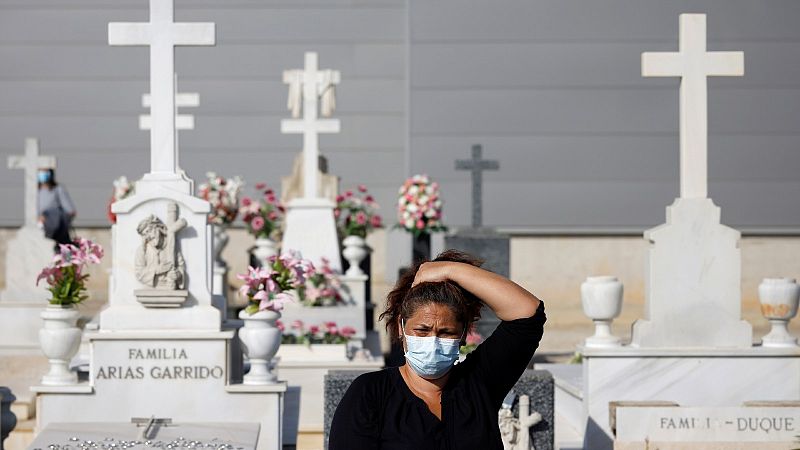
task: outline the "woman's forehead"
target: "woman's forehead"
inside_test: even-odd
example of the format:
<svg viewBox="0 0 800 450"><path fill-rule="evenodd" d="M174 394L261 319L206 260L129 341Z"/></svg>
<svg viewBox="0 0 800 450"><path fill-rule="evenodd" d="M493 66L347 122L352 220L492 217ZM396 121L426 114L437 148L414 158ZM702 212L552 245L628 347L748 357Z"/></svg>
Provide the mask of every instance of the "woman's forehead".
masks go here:
<svg viewBox="0 0 800 450"><path fill-rule="evenodd" d="M405 322L426 322L433 321L442 324L447 324L458 325L459 323L457 316L448 306L430 302L419 306Z"/></svg>

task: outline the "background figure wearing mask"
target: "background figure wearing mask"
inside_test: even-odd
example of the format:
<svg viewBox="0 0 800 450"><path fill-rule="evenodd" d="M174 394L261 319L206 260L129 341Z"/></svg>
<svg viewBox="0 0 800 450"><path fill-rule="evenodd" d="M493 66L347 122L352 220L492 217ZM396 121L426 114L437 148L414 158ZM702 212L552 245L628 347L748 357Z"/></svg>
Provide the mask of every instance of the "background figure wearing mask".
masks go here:
<svg viewBox="0 0 800 450"><path fill-rule="evenodd" d="M72 221L76 214L75 206L65 188L57 183L55 179L55 173L53 169L40 169L38 173L38 197L37 201L39 222L44 229L46 237L54 240L58 244L64 244L71 243L70 230Z"/></svg>

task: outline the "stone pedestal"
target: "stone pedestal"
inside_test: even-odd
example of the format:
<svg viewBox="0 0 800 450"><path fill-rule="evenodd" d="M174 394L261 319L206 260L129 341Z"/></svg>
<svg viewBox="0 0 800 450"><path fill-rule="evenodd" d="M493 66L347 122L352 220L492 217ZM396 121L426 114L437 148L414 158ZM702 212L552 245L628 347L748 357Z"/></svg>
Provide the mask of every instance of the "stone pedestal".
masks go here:
<svg viewBox="0 0 800 450"><path fill-rule="evenodd" d="M459 230L453 234L445 235L445 249L457 249L471 254L484 260L483 268L506 277L510 276L509 262L510 258L509 236L498 233L491 229L485 228L474 229L469 228ZM491 309L484 306L481 310L481 319L477 325L477 330L484 338L490 335L500 322Z"/></svg>
<svg viewBox="0 0 800 450"><path fill-rule="evenodd" d="M623 347L615 349L584 349L582 369L576 365L577 372L555 370L557 407L563 419L562 427L573 428L583 436L583 449L610 450L613 446L613 436L609 423L609 403L624 401L669 401L685 406L736 406L753 401L800 400L800 349L790 350L753 347L746 349L641 349ZM548 368L547 364L536 367Z"/></svg>
<svg viewBox="0 0 800 450"><path fill-rule="evenodd" d="M285 382L260 386L246 386L232 381L241 378L241 365L232 364L232 342L234 331L199 332L127 331L86 333L93 351L88 382L73 386L32 388L37 394L37 430L42 430L50 424L66 422L92 423L97 422L129 422L132 417L149 417L170 418L176 423L209 422L244 422L261 424L257 449L281 449L282 430L283 396L287 387Z"/></svg>
<svg viewBox="0 0 800 450"><path fill-rule="evenodd" d="M285 228L281 248L282 254L292 250L299 251L303 258L311 260L315 265L320 266L323 258L327 258L332 269L337 272L341 272L341 259L335 221L333 214L334 204L330 200L298 198L291 201L288 205L285 223Z"/></svg>
<svg viewBox="0 0 800 450"><path fill-rule="evenodd" d="M50 295L44 282L36 287L36 279L40 270L51 262L54 254L54 241L45 238L43 232L36 227L21 227L7 244L5 287L0 293L0 353L39 353L38 331L42 325L40 314L47 306Z"/></svg>
<svg viewBox="0 0 800 450"><path fill-rule="evenodd" d="M645 232L645 239L651 242L647 262L645 319L636 321L633 327L632 346L646 348L681 348L685 347L706 348L729 347L746 349L752 346L752 326L741 319L741 256L738 244L740 236L738 231L720 224L720 209L709 199L694 199L680 198L667 208L667 223Z"/></svg>

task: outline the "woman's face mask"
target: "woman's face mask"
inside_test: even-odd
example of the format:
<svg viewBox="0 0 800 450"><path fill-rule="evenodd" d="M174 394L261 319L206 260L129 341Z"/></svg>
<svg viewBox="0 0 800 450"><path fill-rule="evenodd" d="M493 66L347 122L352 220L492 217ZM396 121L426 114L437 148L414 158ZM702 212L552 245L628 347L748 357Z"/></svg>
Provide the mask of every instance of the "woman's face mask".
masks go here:
<svg viewBox="0 0 800 450"><path fill-rule="evenodd" d="M37 178L39 183L46 183L50 181L50 175L49 171L39 171L37 174Z"/></svg>
<svg viewBox="0 0 800 450"><path fill-rule="evenodd" d="M406 341L407 349L405 353L406 360L412 369L420 376L427 379L436 379L445 375L452 367L458 359L461 339L440 338L436 336L419 337L405 334L405 326L404 321L400 321Z"/></svg>

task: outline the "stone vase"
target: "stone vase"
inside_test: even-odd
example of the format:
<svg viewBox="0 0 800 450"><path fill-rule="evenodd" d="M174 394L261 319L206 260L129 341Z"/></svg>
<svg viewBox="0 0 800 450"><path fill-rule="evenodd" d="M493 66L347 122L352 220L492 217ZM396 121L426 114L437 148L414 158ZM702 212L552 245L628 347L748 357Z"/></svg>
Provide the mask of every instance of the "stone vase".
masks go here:
<svg viewBox="0 0 800 450"><path fill-rule="evenodd" d="M227 232L227 226L223 225L213 225L213 257L215 265L223 267L227 265L221 257L222 252L229 242L229 236Z"/></svg>
<svg viewBox="0 0 800 450"><path fill-rule="evenodd" d="M59 386L77 384L77 374L69 369L69 363L76 354L80 346L82 333L81 329L77 327L77 321L80 315L74 305L50 305L40 314L43 321L43 327L39 332L40 343L44 355L48 358L50 366L47 374L43 376L41 381L42 385Z"/></svg>
<svg viewBox="0 0 800 450"><path fill-rule="evenodd" d="M431 234L423 232L413 236L412 249L412 265L420 261L431 260Z"/></svg>
<svg viewBox="0 0 800 450"><path fill-rule="evenodd" d="M257 312L249 315L244 309L239 314L239 318L243 320L244 325L238 331L244 355L249 358L250 366L250 371L244 375L243 384L256 385L271 384L277 382L277 377L272 371L271 363L280 346L282 334L278 328L276 322L282 315L278 312L267 310Z"/></svg>
<svg viewBox="0 0 800 450"><path fill-rule="evenodd" d="M763 347L797 347L797 339L789 334L787 327L790 320L797 314L800 297L800 288L793 278L765 278L761 283L758 288L762 314L772 325L771 331L763 338L762 343Z"/></svg>
<svg viewBox="0 0 800 450"><path fill-rule="evenodd" d="M278 254L278 243L270 238L257 238L255 241L255 246L252 252L255 257L262 267L265 267L269 265L268 259Z"/></svg>
<svg viewBox="0 0 800 450"><path fill-rule="evenodd" d="M360 267L361 262L365 259L368 254L368 251L365 239L359 236L352 235L347 237L341 242L344 248L342 252L343 257L348 261L349 265L346 275L355 276L364 274Z"/></svg>
<svg viewBox="0 0 800 450"><path fill-rule="evenodd" d="M585 340L585 346L594 348L615 347L620 345L620 338L613 335L611 331L611 324L614 318L618 317L621 311L623 296L623 284L614 276L597 276L587 278L581 286L581 296L584 313L595 323L595 334Z"/></svg>

